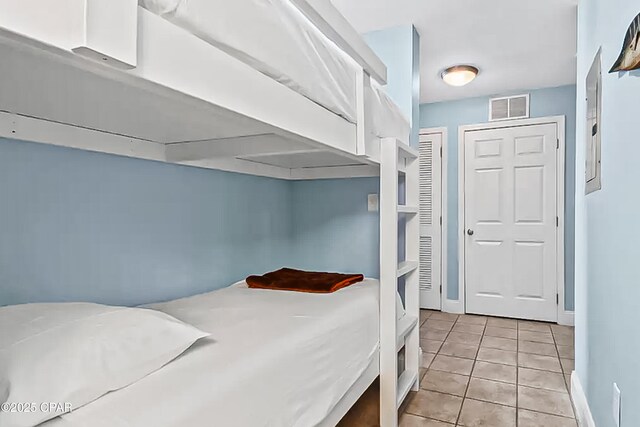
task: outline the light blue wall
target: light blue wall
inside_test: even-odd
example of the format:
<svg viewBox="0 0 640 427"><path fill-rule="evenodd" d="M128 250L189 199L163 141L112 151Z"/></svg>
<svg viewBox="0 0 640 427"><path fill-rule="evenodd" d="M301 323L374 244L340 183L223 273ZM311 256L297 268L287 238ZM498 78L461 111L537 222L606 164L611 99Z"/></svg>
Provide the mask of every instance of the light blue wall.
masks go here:
<svg viewBox="0 0 640 427"><path fill-rule="evenodd" d="M368 194L379 194L379 177L346 179L299 181L293 183L293 222L292 264L299 268L313 270L336 270L363 273L369 277L379 277L379 255L380 251L379 238L379 212L368 212L367 198ZM404 244L405 240L402 216L399 220L398 235L398 260L403 262L405 255ZM398 280L400 295L404 297L404 277ZM400 185L399 203L404 203L403 185Z"/></svg>
<svg viewBox="0 0 640 427"><path fill-rule="evenodd" d="M387 66L387 79L386 92L400 108L408 119L412 116L412 110L413 54L413 26L409 25L396 27L365 33L363 36L366 42Z"/></svg>
<svg viewBox="0 0 640 427"><path fill-rule="evenodd" d="M379 217L377 212L367 212L367 194L379 193L379 178L355 178L353 179L301 181L293 182L293 264L300 268L315 270L337 270L363 273L371 277L379 277Z"/></svg>
<svg viewBox="0 0 640 427"><path fill-rule="evenodd" d="M464 125L484 123L488 121L489 113L489 97L479 97L456 101L426 104L421 105L420 124L421 128L444 127L448 128L447 201L447 219L448 223L447 250L448 263L447 267L448 299L458 300L458 153L458 127ZM566 244L565 259L567 266L574 266L574 210L575 166L575 116L576 86L564 86L562 87L527 91L521 91L517 93L531 93L531 118L562 115L566 116L566 176L565 193L566 197L565 230L565 240ZM566 310L574 310L574 269L570 267L565 269Z"/></svg>
<svg viewBox="0 0 640 427"><path fill-rule="evenodd" d="M387 84L385 88L387 93L401 109L412 126L411 144L417 146L419 127L412 124L419 122L420 72L420 37L413 25L405 25L371 32L364 34L364 39L386 65L388 73Z"/></svg>
<svg viewBox="0 0 640 427"><path fill-rule="evenodd" d="M0 306L25 302L83 300L114 304L133 305L199 293L228 285L251 274L281 267L289 262L291 225L291 185L285 181L200 169L23 142L0 140Z"/></svg>
<svg viewBox="0 0 640 427"><path fill-rule="evenodd" d="M621 74L607 74L621 49L626 31L631 21L640 11L640 0L582 0L579 5L578 36L578 108L576 177L578 184L576 190L576 364L578 375L587 395L592 414L598 427L613 427L612 405L612 383L617 381L622 393L621 427L634 427L640 424L640 372L638 361L640 350L640 283L638 270L640 231L640 198L638 187L640 181L638 127L640 115L640 71ZM585 79L594 57L601 46L603 63L602 108L602 190L584 197L584 170L586 126Z"/></svg>
<svg viewBox="0 0 640 427"><path fill-rule="evenodd" d="M421 64L421 58L420 54L421 50L421 45L420 36L416 29L412 25L412 46L413 50L412 54L412 112L410 120L411 128L411 139L410 144L415 147L417 147L419 143L420 121L420 107L421 85L421 72L420 68Z"/></svg>

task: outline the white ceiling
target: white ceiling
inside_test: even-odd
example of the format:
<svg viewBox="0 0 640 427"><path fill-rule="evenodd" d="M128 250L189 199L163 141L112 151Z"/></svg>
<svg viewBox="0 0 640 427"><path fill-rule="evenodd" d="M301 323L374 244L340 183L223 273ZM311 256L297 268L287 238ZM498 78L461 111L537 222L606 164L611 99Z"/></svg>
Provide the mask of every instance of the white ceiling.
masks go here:
<svg viewBox="0 0 640 427"><path fill-rule="evenodd" d="M435 102L496 94L519 90L558 86L576 83L576 28L577 0L331 0L360 33L413 23L421 36L421 102ZM480 74L476 80L467 86L460 88L448 87L440 78L440 73L444 68L459 64L471 64L480 68Z"/></svg>

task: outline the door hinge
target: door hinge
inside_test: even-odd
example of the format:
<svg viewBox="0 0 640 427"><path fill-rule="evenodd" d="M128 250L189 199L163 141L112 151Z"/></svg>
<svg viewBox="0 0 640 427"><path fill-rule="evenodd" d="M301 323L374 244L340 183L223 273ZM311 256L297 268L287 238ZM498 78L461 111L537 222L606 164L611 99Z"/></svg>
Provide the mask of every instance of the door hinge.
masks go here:
<svg viewBox="0 0 640 427"><path fill-rule="evenodd" d="M442 294L442 285L439 285L439 292L441 296Z"/></svg>
<svg viewBox="0 0 640 427"><path fill-rule="evenodd" d="M440 150L440 158L444 157L443 156L443 148L441 145Z"/></svg>
<svg viewBox="0 0 640 427"><path fill-rule="evenodd" d="M443 219L441 215L439 221L441 227L443 224Z"/></svg>
<svg viewBox="0 0 640 427"><path fill-rule="evenodd" d="M559 294L556 294L556 302L558 306L559 304Z"/></svg>
<svg viewBox="0 0 640 427"><path fill-rule="evenodd" d="M559 218L560 217L556 216L556 227L559 227Z"/></svg>
<svg viewBox="0 0 640 427"><path fill-rule="evenodd" d="M559 149L559 139L557 139L557 149Z"/></svg>

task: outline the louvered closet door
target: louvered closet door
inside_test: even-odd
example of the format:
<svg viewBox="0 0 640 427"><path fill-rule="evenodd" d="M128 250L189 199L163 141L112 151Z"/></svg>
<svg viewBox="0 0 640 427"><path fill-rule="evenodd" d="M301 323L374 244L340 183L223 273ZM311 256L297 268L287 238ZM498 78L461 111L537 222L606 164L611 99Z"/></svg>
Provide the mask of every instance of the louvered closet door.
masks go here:
<svg viewBox="0 0 640 427"><path fill-rule="evenodd" d="M442 232L441 220L442 206L442 163L441 152L443 135L435 134L421 135L419 148L420 154L419 164L420 168L420 302L421 308L436 309L441 309L441 298L442 270L441 266Z"/></svg>

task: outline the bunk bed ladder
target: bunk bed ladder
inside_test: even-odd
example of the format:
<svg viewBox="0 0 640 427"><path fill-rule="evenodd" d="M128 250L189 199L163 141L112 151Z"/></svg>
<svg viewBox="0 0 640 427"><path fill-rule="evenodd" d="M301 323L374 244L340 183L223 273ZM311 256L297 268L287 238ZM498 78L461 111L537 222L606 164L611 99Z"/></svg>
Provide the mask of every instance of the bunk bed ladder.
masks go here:
<svg viewBox="0 0 640 427"><path fill-rule="evenodd" d="M419 168L417 151L394 138L385 138L380 143L381 156L380 189L380 299L380 427L398 427L398 409L410 391L419 389L420 350L419 345L419 209ZM404 305L406 314L398 320L396 305L396 296L398 289L398 280L402 276L405 280ZM406 259L398 263L399 219L401 215L405 217L403 222L405 229ZM405 205L399 205L399 176L403 172L405 177ZM404 365L399 367L399 352L404 348Z"/></svg>

